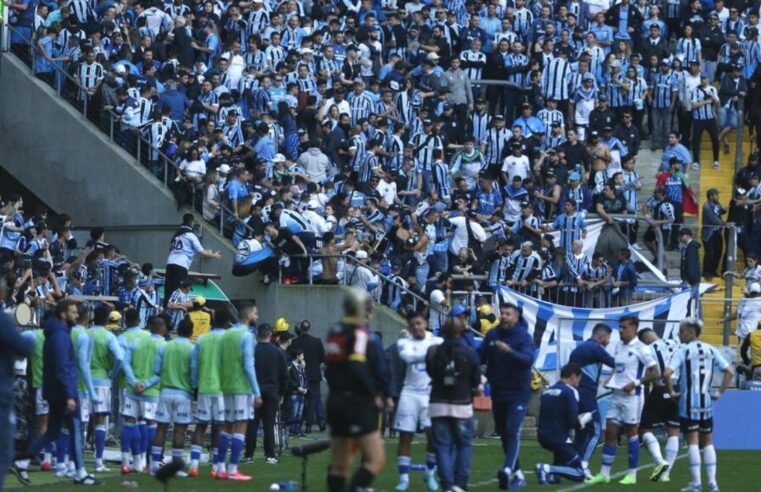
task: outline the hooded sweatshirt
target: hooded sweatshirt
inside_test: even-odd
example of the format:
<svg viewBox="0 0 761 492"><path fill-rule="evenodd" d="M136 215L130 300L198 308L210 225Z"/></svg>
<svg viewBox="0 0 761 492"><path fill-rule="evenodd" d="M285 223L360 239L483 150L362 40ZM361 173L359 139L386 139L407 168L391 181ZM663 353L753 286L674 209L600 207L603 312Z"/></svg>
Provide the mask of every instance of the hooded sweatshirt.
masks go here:
<svg viewBox="0 0 761 492"><path fill-rule="evenodd" d="M317 147L310 147L307 151L301 154L297 162L305 171L310 180L315 183L320 183L326 178L330 165L328 157Z"/></svg>
<svg viewBox="0 0 761 492"><path fill-rule="evenodd" d="M532 336L528 332L526 320L521 316L515 326L507 330L497 327L487 332L479 349L479 354L482 364L486 365L486 376L491 387L493 401L507 401L527 403L530 397L531 387L532 366L534 359L534 344ZM509 345L513 350L509 353L501 353L493 343L497 341L501 341Z"/></svg>
<svg viewBox="0 0 761 492"><path fill-rule="evenodd" d="M76 385L77 377L75 355L69 328L58 319L50 318L46 323L44 328L45 338L43 353L43 359L45 363L43 369L43 398L51 403L64 401L68 399L75 399L79 396Z"/></svg>

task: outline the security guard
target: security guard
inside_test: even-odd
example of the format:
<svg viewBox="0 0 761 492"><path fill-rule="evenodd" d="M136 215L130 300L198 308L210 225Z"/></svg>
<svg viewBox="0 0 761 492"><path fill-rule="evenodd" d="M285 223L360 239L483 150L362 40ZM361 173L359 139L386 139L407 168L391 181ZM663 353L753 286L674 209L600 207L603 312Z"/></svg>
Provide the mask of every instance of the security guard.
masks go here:
<svg viewBox="0 0 761 492"><path fill-rule="evenodd" d="M332 454L327 483L329 492L342 492L346 490L346 483L350 470L354 448L358 447L362 454L362 465L352 477L349 489L353 491L367 489L385 465L385 454L379 430L380 412L383 406L382 392L374 375L379 373L382 364L373 345L372 336L366 326L372 303L365 292L359 289L351 289L344 301L344 319L329 330L326 346L327 361L326 376L330 392L327 404L327 413L332 439L331 450Z"/></svg>

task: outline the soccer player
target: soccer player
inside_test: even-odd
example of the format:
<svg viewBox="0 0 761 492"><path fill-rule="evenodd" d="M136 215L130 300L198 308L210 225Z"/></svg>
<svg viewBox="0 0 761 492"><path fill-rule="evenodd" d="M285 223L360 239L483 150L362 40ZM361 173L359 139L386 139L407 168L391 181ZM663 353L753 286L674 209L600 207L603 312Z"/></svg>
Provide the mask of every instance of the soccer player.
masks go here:
<svg viewBox="0 0 761 492"><path fill-rule="evenodd" d="M145 421L135 422L130 418L124 417L125 403L128 385L124 369L119 376L119 391L120 413L124 419L121 432L122 472L124 474L131 472L133 468L141 470L145 468L145 455L141 456L142 444L142 433L147 434ZM141 312L135 308L129 308L124 311L125 331L116 338L125 355L124 365L127 365L126 356L131 346L135 341L144 337L150 337L150 333L142 327L143 323ZM135 458L134 462L130 464L130 451Z"/></svg>
<svg viewBox="0 0 761 492"><path fill-rule="evenodd" d="M585 482L589 484L609 483L612 465L615 457L619 435L623 427L628 437L629 472L619 483L623 485L636 485L636 472L639 465L639 445L638 428L644 400L643 385L649 383L659 376L657 365L651 350L639 341L637 334L639 319L632 316L623 316L619 321L619 333L621 340L615 351L615 372L606 385L614 391L606 416L605 444L603 448L602 464L600 473Z"/></svg>
<svg viewBox="0 0 761 492"><path fill-rule="evenodd" d="M34 342L34 350L28 359L29 365L31 372L31 387L35 395L35 414L37 422L37 429L38 435L42 435L46 433L48 422L49 406L47 401L43 397L43 386L42 388L44 366L43 349L45 338L44 329L40 329L25 331L21 335ZM48 444L45 449L41 467L42 471L49 470L52 457L53 444Z"/></svg>
<svg viewBox="0 0 761 492"><path fill-rule="evenodd" d="M607 324L599 323L593 327L591 338L578 345L570 354L569 362L578 366L581 370L581 378L578 388L579 401L578 408L580 413L592 412L592 424L576 430L575 441L576 448L581 455L582 466L588 479L592 476L588 468L591 457L599 441L602 430L601 416L597 404L597 397L599 381L603 365L613 368L616 362L605 348L609 343L612 330Z"/></svg>
<svg viewBox="0 0 761 492"><path fill-rule="evenodd" d="M409 489L409 472L411 461L411 446L413 438L418 428L425 429L427 440L426 465L425 482L429 490L434 491L438 489L435 477L436 465L436 457L431 434L431 421L428 414L429 399L431 387L431 379L426 370L426 355L429 347L440 344L443 340L430 334L427 330L428 322L420 312L413 312L406 320L411 337L399 340L398 344L399 356L406 364L405 376L395 416L394 429L399 432L398 457L398 467L400 481L396 488L397 492Z"/></svg>
<svg viewBox="0 0 761 492"><path fill-rule="evenodd" d="M640 434L643 442L650 453L656 466L650 478L651 481L670 482L669 476L677 456L679 448L679 420L677 403L666 390L664 379L660 377L653 381L651 387L644 404L640 428ZM660 374L664 374L673 355L679 348L679 343L672 339L665 340L660 338L654 330L647 328L638 333L639 340L649 346L657 363ZM665 449L666 459L663 458L658 441L653 433L653 429L665 427L668 438Z"/></svg>
<svg viewBox="0 0 761 492"><path fill-rule="evenodd" d="M130 473L133 469L139 472L146 466L148 446L152 444L156 431L155 421L159 394L158 379L154 378L154 362L159 349L166 343L165 337L168 332L168 327L165 316L156 316L149 321L150 336L135 335L126 353L123 368L126 381L122 413L124 420L124 427L122 435L122 474ZM129 450L132 450L132 468L129 464ZM145 426L142 430L135 424L145 422ZM124 443L131 443L128 449Z"/></svg>
<svg viewBox="0 0 761 492"><path fill-rule="evenodd" d="M258 318L258 312L255 305L251 304L240 308L239 323L227 330L221 337L219 350L224 354L225 361L220 370L222 392L224 396L225 428L220 433L217 445L218 449L216 478L243 481L249 481L252 477L242 473L237 469L241 453L245 444L245 438L248 420L253 420L254 407L259 408L262 402L260 389L257 382L254 365L254 338L248 327L255 324ZM230 460L229 469L226 469L225 464L228 447L230 448Z"/></svg>
<svg viewBox="0 0 761 492"><path fill-rule="evenodd" d="M590 412L579 415L579 396L577 390L581 380L582 372L578 365L571 362L561 368L560 381L542 393L540 404L540 409L538 419L538 439L541 446L553 453L553 464L538 463L535 468L538 484L557 483L559 476L577 482L581 482L585 476L580 456L570 440L570 430L575 429L581 429L588 425L593 418Z"/></svg>
<svg viewBox="0 0 761 492"><path fill-rule="evenodd" d="M702 321L691 316L680 323L679 338L683 345L673 355L664 376L666 387L672 398L678 398L679 413L682 431L688 444L688 456L692 481L684 490L690 492L702 491L699 446L703 448L703 458L708 480L708 491L715 492L719 490L716 480L717 458L712 439L713 423L712 402L721 396L732 380L734 372L729 364L714 347L699 340L703 325ZM716 370L723 372L723 378L719 391L710 390ZM672 379L675 372L679 372L679 390L675 391Z"/></svg>
<svg viewBox="0 0 761 492"><path fill-rule="evenodd" d="M155 474L158 470L169 424L173 425L172 461L181 461L183 456L183 449L186 430L192 419L192 400L191 355L193 348L190 338L193 332L193 321L186 317L180 323L177 330L177 337L158 348L154 363L154 377L159 379L161 387L156 418L158 425L151 451L151 474ZM176 476L187 477L186 473L181 469Z"/></svg>
<svg viewBox="0 0 761 492"><path fill-rule="evenodd" d="M229 312L225 307L214 312L213 328L210 333L200 336L195 344L192 356L191 364L193 385L198 390L198 398L196 414L196 426L192 441L190 477L198 477L198 466L202 449L204 436L208 425L211 424L211 439L212 447L211 460L213 464L212 474L215 474L217 467L217 442L220 428L225 422L225 416L224 397L222 393L220 374L222 364L220 342L225 332L231 325L231 317Z"/></svg>
<svg viewBox="0 0 761 492"><path fill-rule="evenodd" d="M123 361L124 355L115 335L106 329L111 309L104 305L95 308L93 314L93 327L87 332L91 339L90 368L93 384L97 399L92 400L91 410L95 433L95 472L106 472L110 471L103 463L106 435L106 417L111 414L111 388L113 379L118 373Z"/></svg>

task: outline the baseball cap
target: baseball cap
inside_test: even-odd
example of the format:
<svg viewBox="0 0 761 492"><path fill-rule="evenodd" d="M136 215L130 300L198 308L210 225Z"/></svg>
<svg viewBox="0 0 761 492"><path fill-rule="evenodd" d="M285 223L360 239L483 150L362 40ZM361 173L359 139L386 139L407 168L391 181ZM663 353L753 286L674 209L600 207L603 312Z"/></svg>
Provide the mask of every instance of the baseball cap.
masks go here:
<svg viewBox="0 0 761 492"><path fill-rule="evenodd" d="M273 162L285 162L286 159L284 155L280 153L279 153L275 155L273 159Z"/></svg>
<svg viewBox="0 0 761 492"><path fill-rule="evenodd" d="M122 318L121 314L117 311L112 311L109 315L108 319L113 322L117 322L121 320Z"/></svg>
<svg viewBox="0 0 761 492"><path fill-rule="evenodd" d="M355 255L356 258L360 260L367 259L368 257L368 255L366 251L364 250L358 250Z"/></svg>
<svg viewBox="0 0 761 492"><path fill-rule="evenodd" d="M223 174L227 174L229 173L231 169L229 165L227 164L222 164L217 169L219 173Z"/></svg>
<svg viewBox="0 0 761 492"><path fill-rule="evenodd" d="M578 172L574 172L570 174L569 179L571 181L579 181L581 178L580 174Z"/></svg>
<svg viewBox="0 0 761 492"><path fill-rule="evenodd" d="M464 306L460 305L456 305L449 311L448 316L449 317L456 317L467 313L469 311Z"/></svg>
<svg viewBox="0 0 761 492"><path fill-rule="evenodd" d="M206 298L201 295L198 296L192 299L192 302L195 304L201 305L202 306L206 304Z"/></svg>

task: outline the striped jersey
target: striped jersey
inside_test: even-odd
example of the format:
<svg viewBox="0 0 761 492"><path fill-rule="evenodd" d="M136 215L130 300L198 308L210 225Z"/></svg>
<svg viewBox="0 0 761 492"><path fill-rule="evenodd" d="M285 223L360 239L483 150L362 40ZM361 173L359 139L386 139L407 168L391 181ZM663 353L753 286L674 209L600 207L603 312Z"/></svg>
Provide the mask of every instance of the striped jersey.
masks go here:
<svg viewBox="0 0 761 492"><path fill-rule="evenodd" d="M374 105L372 100L368 94L364 93L358 95L351 93L347 96L347 101L350 106L351 125L355 125L360 119L364 119L368 118L374 109Z"/></svg>
<svg viewBox="0 0 761 492"><path fill-rule="evenodd" d="M553 224L553 229L560 231L560 244L568 253L572 253L572 245L573 241L582 239L581 238L582 231L585 227L584 219L579 213L569 216L564 213L557 216Z"/></svg>
<svg viewBox="0 0 761 492"><path fill-rule="evenodd" d="M475 111L470 114L470 121L472 129L472 135L477 146L479 146L486 142L488 126L491 120L491 118L485 110L482 115Z"/></svg>
<svg viewBox="0 0 761 492"><path fill-rule="evenodd" d="M541 82L542 92L546 99L568 100L570 96L567 81L571 71L570 63L566 59L558 57L553 59L548 62L543 71Z"/></svg>
<svg viewBox="0 0 761 492"><path fill-rule="evenodd" d="M679 374L679 414L682 418L695 420L712 418L713 412L710 392L716 370L723 371L729 367L728 363L715 347L699 340L695 340L681 346L673 355L668 367Z"/></svg>
<svg viewBox="0 0 761 492"><path fill-rule="evenodd" d="M459 55L462 62L462 66L470 80L474 81L482 79L482 70L486 63L486 55L480 51L466 50Z"/></svg>
<svg viewBox="0 0 761 492"><path fill-rule="evenodd" d="M441 198L445 198L451 196L451 187L449 173L449 168L448 163L442 160L437 160L433 166L433 181L437 192Z"/></svg>
<svg viewBox="0 0 761 492"><path fill-rule="evenodd" d="M172 331L176 331L181 321L186 316L186 312L182 309L167 309L167 313L170 317L170 327ZM168 301L168 304L174 304L185 303L189 301L189 296L180 289L178 289L173 292Z"/></svg>
<svg viewBox="0 0 761 492"><path fill-rule="evenodd" d="M683 64L687 65L691 62L700 60L701 45L699 40L694 38L680 38L677 43L676 50L677 56L682 59Z"/></svg>
<svg viewBox="0 0 761 492"><path fill-rule="evenodd" d="M517 281L530 281L536 278L541 274L542 268L542 259L535 253L525 256L520 253L513 259L513 267L512 280Z"/></svg>
<svg viewBox="0 0 761 492"><path fill-rule="evenodd" d="M439 135L431 133L429 134L419 133L414 135L410 141L415 147L417 158L422 170L427 171L432 170L433 162L433 153L434 149L439 149L443 150L444 147L442 138Z"/></svg>
<svg viewBox="0 0 761 492"><path fill-rule="evenodd" d="M701 102L710 97L716 101L718 98L715 87L709 85L707 88L698 87L692 91L691 98L691 103ZM714 104L707 104L696 108L692 108L692 118L696 120L707 121L715 118Z"/></svg>
<svg viewBox="0 0 761 492"><path fill-rule="evenodd" d="M653 102L652 105L653 108L667 108L671 106L674 95L678 90L673 72L669 71L668 73L664 74L660 72L654 75L651 81Z"/></svg>
<svg viewBox="0 0 761 492"><path fill-rule="evenodd" d="M650 345L654 357L658 365L659 372L662 375L669 366L669 364L674 354L679 348L680 343L673 339L658 339ZM658 384L663 384L662 376L658 381Z"/></svg>
<svg viewBox="0 0 761 492"><path fill-rule="evenodd" d="M486 134L486 147L485 151L487 164L494 165L501 163L502 157L504 153L507 142L512 136L512 132L506 128L498 129L494 127L488 130Z"/></svg>

